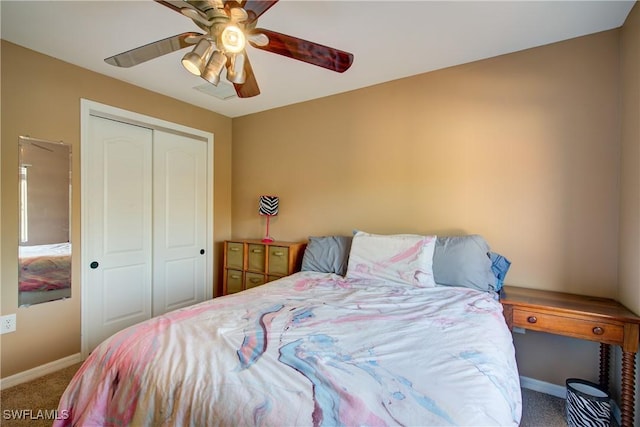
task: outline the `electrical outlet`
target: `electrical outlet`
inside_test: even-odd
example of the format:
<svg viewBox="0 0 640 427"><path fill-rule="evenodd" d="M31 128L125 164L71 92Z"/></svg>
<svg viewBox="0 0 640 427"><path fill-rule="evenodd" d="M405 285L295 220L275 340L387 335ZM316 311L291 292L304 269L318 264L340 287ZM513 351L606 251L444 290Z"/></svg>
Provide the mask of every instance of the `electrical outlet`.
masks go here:
<svg viewBox="0 0 640 427"><path fill-rule="evenodd" d="M16 330L16 314L8 314L10 315L5 315L0 317L0 334L10 333L11 332L15 332Z"/></svg>

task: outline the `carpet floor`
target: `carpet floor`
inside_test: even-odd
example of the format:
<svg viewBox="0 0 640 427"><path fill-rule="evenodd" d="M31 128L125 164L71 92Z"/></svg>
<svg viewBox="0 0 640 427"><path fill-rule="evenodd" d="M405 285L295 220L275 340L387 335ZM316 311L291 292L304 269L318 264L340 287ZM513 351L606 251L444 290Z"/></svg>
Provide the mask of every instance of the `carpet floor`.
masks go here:
<svg viewBox="0 0 640 427"><path fill-rule="evenodd" d="M67 385L81 364L77 364L59 371L7 389L0 392L0 405L2 412L1 426L12 427L51 427L52 421L47 413L57 408L58 402ZM520 427L567 427L564 414L566 400L527 389L523 389L523 413Z"/></svg>

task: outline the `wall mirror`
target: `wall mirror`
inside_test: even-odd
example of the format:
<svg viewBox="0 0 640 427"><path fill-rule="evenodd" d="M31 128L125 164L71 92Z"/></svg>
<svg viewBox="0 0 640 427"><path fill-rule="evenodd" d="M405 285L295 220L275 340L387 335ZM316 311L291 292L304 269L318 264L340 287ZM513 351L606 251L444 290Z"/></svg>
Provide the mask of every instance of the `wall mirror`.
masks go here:
<svg viewBox="0 0 640 427"><path fill-rule="evenodd" d="M19 137L19 246L18 250L19 262L19 294L18 305L25 306L71 297L71 243L70 239L71 223L71 146L65 143L48 141L27 137Z"/></svg>

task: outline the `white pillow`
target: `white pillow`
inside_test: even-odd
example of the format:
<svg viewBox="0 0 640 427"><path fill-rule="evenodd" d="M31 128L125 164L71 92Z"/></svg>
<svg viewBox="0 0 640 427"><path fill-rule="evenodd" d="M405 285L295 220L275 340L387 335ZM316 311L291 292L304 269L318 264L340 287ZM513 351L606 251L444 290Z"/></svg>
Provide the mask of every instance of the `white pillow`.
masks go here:
<svg viewBox="0 0 640 427"><path fill-rule="evenodd" d="M377 235L358 231L353 238L346 275L346 279L375 279L419 287L436 287L433 274L433 257L436 240L436 236L425 236L404 234L400 235Z"/></svg>

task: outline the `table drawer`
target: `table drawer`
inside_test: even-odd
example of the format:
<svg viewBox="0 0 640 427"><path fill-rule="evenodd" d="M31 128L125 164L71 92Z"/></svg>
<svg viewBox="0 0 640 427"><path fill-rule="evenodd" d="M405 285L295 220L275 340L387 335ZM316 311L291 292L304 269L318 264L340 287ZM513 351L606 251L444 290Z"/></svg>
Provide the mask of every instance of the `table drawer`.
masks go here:
<svg viewBox="0 0 640 427"><path fill-rule="evenodd" d="M246 272L245 275L245 289L249 289L258 286L263 285L265 282L265 276L262 274L254 273L250 272Z"/></svg>
<svg viewBox="0 0 640 427"><path fill-rule="evenodd" d="M273 246L269 246L269 269L268 273L271 275L280 275L284 276L289 274L289 250L287 247Z"/></svg>
<svg viewBox="0 0 640 427"><path fill-rule="evenodd" d="M529 310L513 308L513 325L527 329L559 334L570 336L577 338L608 343L622 345L624 336L624 327L620 324L586 320L573 317L567 317Z"/></svg>
<svg viewBox="0 0 640 427"><path fill-rule="evenodd" d="M257 244L248 244L248 260L247 269L253 271L264 272L265 268L265 252L266 250L265 245Z"/></svg>
<svg viewBox="0 0 640 427"><path fill-rule="evenodd" d="M243 272L235 270L227 270L226 283L226 294L234 293L239 292L243 290Z"/></svg>
<svg viewBox="0 0 640 427"><path fill-rule="evenodd" d="M244 269L243 262L244 258L243 253L244 244L237 242L227 242L227 254L226 252L227 259L227 263L226 267L229 268L240 270Z"/></svg>

